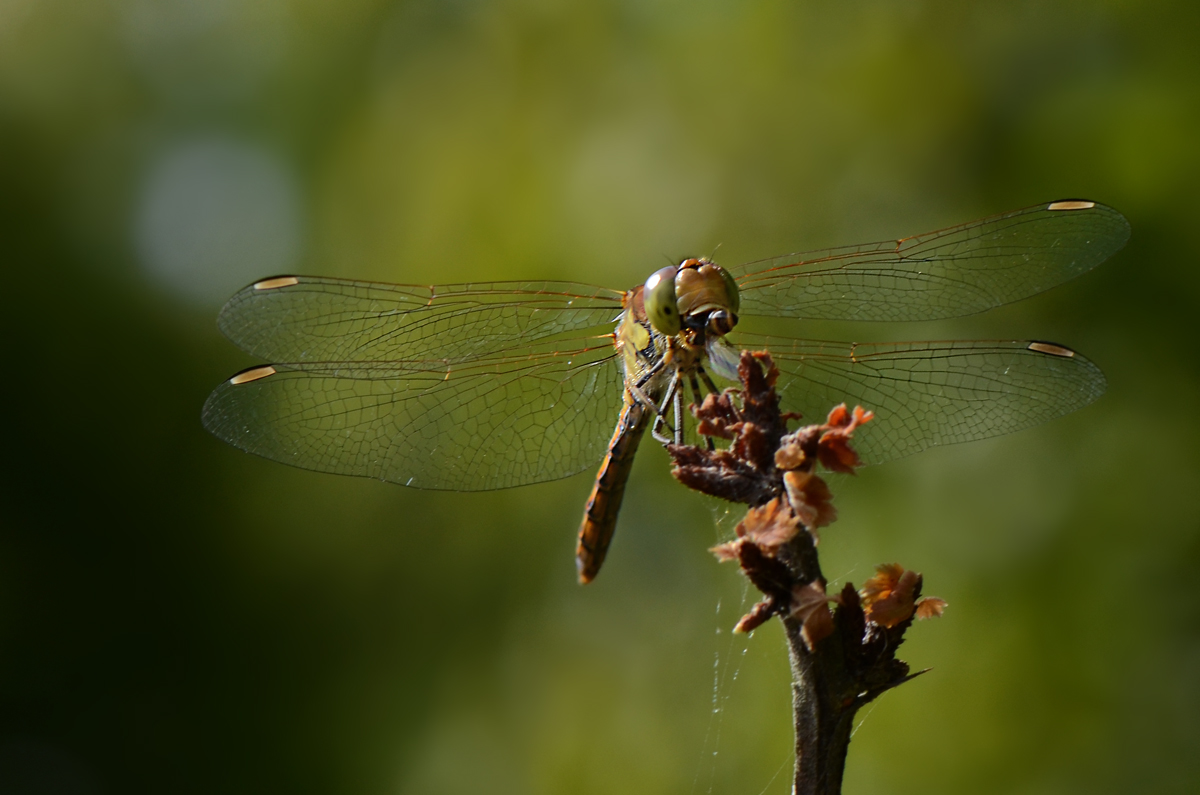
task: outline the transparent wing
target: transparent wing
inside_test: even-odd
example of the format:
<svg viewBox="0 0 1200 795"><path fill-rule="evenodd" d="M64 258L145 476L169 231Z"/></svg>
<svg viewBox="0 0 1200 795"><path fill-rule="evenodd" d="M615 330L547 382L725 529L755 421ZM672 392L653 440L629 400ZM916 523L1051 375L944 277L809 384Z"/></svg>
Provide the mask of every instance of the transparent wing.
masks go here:
<svg viewBox="0 0 1200 795"><path fill-rule="evenodd" d="M858 404L876 412L876 418L855 435L855 448L867 463L879 463L913 454L933 446L978 440L1024 429L1077 410L1099 398L1106 384L1102 371L1084 357L1058 345L1027 341L967 341L858 344L739 334L736 342L743 347L769 350L781 372L778 386L785 409L802 412L808 421L819 421L838 403Z"/></svg>
<svg viewBox="0 0 1200 795"><path fill-rule="evenodd" d="M1026 208L966 224L905 239L784 256L730 269L741 289L741 314L819 319L877 321L913 321L939 319L973 314L1039 293L1090 270L1121 248L1130 236L1129 224L1120 213L1103 205L1086 201L1063 201Z"/></svg>
<svg viewBox="0 0 1200 795"><path fill-rule="evenodd" d="M466 363L431 360L376 362L305 362L256 367L232 378L213 391L203 410L203 424L214 435L251 453L306 469L375 478L420 488L468 491L504 488L566 477L600 460L622 404L623 384L610 336L575 340L576 347L548 344L500 353Z"/></svg>
<svg viewBox="0 0 1200 795"><path fill-rule="evenodd" d="M223 308L217 322L223 333L245 351L272 362L358 362L443 358L464 361L510 347L513 343L545 340L607 325L609 331L622 307L620 291L567 282L525 282L431 286L402 285L310 277L285 276L262 280L239 291Z"/></svg>

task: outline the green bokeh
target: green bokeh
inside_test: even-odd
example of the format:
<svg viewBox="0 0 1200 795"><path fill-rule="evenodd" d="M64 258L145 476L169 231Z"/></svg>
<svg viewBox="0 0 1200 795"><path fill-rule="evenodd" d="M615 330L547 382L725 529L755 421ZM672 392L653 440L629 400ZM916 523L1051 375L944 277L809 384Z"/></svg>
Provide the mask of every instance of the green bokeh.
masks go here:
<svg viewBox="0 0 1200 795"><path fill-rule="evenodd" d="M1043 296L969 320L898 327L792 326L793 334L856 339L986 337L1056 339L1104 367L1110 392L1087 410L1021 435L921 455L833 482L842 519L823 538L826 575L861 584L876 563L897 560L926 574L926 590L950 601L944 619L915 626L901 656L932 673L886 696L867 713L850 749L846 790L855 793L1191 793L1200 789L1200 518L1197 187L1200 182L1200 13L1195 3L939 2L413 2L282 0L0 0L0 313L7 343L0 518L0 790L7 792L619 793L787 793L791 743L785 648L777 625L740 639L727 631L752 599L735 571L704 551L729 527L717 509L672 482L661 450L641 454L611 556L594 586L574 585L573 537L590 477L492 494L436 494L288 469L227 448L201 430L198 410L212 386L250 362L216 333L220 297L275 270L419 283L562 277L625 288L679 255L712 253L729 264L806 248L906 235L1049 199L1086 196L1117 207L1132 221L1132 243L1098 271Z"/></svg>

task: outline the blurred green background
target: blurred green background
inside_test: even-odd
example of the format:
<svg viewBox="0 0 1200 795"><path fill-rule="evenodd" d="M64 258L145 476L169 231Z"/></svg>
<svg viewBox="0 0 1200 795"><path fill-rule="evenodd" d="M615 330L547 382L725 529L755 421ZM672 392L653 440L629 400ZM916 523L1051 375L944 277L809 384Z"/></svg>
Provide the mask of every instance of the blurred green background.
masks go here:
<svg viewBox="0 0 1200 795"><path fill-rule="evenodd" d="M743 639L727 631L752 601L735 570L704 551L729 530L720 510L670 481L665 454L646 445L604 574L587 589L574 584L573 537L592 475L490 495L441 494L299 471L246 455L206 435L198 417L208 390L250 361L219 336L213 320L224 298L257 276L294 272L428 283L498 278L567 278L627 288L672 258L713 253L729 264L800 249L908 235L1049 199L1086 196L1118 207L1134 227L1130 246L1095 272L1048 294L974 319L896 328L797 324L793 334L854 339L988 337L1053 339L1083 351L1107 372L1109 394L1082 413L1011 437L928 453L833 482L842 519L823 534L826 575L861 584L876 563L897 560L926 574L926 591L950 601L945 618L915 626L900 656L932 671L865 710L848 759L847 793L1190 793L1200 790L1199 393L1200 8L1194 2L626 2L302 0L0 0L0 254L6 367L0 517L0 791L23 793L787 793L792 747L785 645L775 624Z"/></svg>

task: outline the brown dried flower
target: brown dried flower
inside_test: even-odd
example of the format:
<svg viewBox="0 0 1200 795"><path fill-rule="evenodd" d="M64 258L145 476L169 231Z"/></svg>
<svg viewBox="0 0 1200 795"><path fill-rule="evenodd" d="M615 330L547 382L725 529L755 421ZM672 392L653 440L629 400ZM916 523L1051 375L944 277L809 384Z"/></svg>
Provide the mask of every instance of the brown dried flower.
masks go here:
<svg viewBox="0 0 1200 795"><path fill-rule="evenodd" d="M700 406L693 406L692 413L698 420L697 431L700 435L731 440L735 437L740 425L740 418L728 390L718 394L710 394L705 397Z"/></svg>
<svg viewBox="0 0 1200 795"><path fill-rule="evenodd" d="M941 616L947 606L946 601L937 597L923 597L916 602L915 616L918 620L922 620Z"/></svg>
<svg viewBox="0 0 1200 795"><path fill-rule="evenodd" d="M750 509L744 519L737 526L735 530L738 536L750 539L766 552L772 553L796 535L800 520L778 497L762 506Z"/></svg>
<svg viewBox="0 0 1200 795"><path fill-rule="evenodd" d="M833 495L825 481L810 471L797 470L784 472L783 481L790 505L797 516L816 538L816 530L833 522L837 516L836 508L832 504Z"/></svg>
<svg viewBox="0 0 1200 795"><path fill-rule="evenodd" d="M820 579L803 585L798 585L793 588L790 610L791 615L802 623L801 633L807 647L811 652L817 642L831 635L834 630L833 616L829 608L829 601L836 601L836 597L830 597L826 595L824 584Z"/></svg>
<svg viewBox="0 0 1200 795"><path fill-rule="evenodd" d="M874 418L874 413L856 405L851 413L844 403L831 410L828 417L818 444L818 456L822 465L833 471L853 475L855 468L862 466L859 456L849 445L849 441L858 427Z"/></svg>
<svg viewBox="0 0 1200 795"><path fill-rule="evenodd" d="M783 445L775 452L775 465L778 469L786 471L801 469L808 461L808 457L803 448L798 442L794 435L786 437Z"/></svg>
<svg viewBox="0 0 1200 795"><path fill-rule="evenodd" d="M775 498L762 506L749 509L745 517L735 528L737 539L714 547L710 550L722 561L736 559L739 555L738 551L743 543L754 543L765 555L773 556L778 549L793 538L797 533L800 520L779 498Z"/></svg>
<svg viewBox="0 0 1200 795"><path fill-rule="evenodd" d="M876 566L877 574L865 582L860 594L867 619L883 627L891 628L913 617L915 613L918 619L940 616L946 607L945 601L935 597L928 597L916 600L922 583L922 574L906 569L899 564L893 563Z"/></svg>

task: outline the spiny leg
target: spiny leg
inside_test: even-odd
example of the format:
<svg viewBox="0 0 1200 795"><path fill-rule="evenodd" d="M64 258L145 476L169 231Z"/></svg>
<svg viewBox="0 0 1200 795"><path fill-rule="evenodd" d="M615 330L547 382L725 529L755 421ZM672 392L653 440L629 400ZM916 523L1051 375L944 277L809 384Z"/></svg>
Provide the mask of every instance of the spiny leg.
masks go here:
<svg viewBox="0 0 1200 795"><path fill-rule="evenodd" d="M690 386L693 396L695 407L699 408L703 401L703 394L695 372L693 371L688 373ZM705 435L704 438L707 449L711 451L715 449L713 437Z"/></svg>
<svg viewBox="0 0 1200 795"><path fill-rule="evenodd" d="M667 362L664 357L657 362L635 382L627 385L628 390L638 402L655 412L656 417L651 429L652 437L664 445L671 444L677 434L675 430L666 419L666 409L678 387L678 380L679 374L677 369L672 373L672 377L661 405L655 403L642 387L661 371ZM672 437L664 436L661 431L664 426L671 431Z"/></svg>
<svg viewBox="0 0 1200 795"><path fill-rule="evenodd" d="M627 389L637 402L652 411L658 411L658 406L638 384L627 384Z"/></svg>
<svg viewBox="0 0 1200 795"><path fill-rule="evenodd" d="M647 394L643 388L665 365L665 360L659 360L634 383L627 383L627 389L634 399L648 409L655 412L660 419L664 416L665 403L661 407Z"/></svg>
<svg viewBox="0 0 1200 795"><path fill-rule="evenodd" d="M666 418L667 407L675 400L679 390L678 370L673 373L661 405L655 406L656 418L651 428L652 437L664 445L675 443L679 434L677 429L672 427ZM673 435L669 437L661 432L665 426ZM680 420L677 415L676 420Z"/></svg>
<svg viewBox="0 0 1200 795"><path fill-rule="evenodd" d="M673 381L675 427L674 432L676 443L681 446L684 442L685 419L683 413L682 390L678 385L678 370Z"/></svg>
<svg viewBox="0 0 1200 795"><path fill-rule="evenodd" d="M666 364L666 358L664 357L657 361L647 370L643 374L637 381L635 386L639 389L643 387L656 375L661 371ZM653 407L652 402L647 407Z"/></svg>
<svg viewBox="0 0 1200 795"><path fill-rule="evenodd" d="M652 437L664 444L670 443L671 439L662 435L660 429L665 426L674 433L673 429L666 420L666 407L670 401L671 397L669 392L661 405L656 404L651 397L635 384L631 384L627 386L636 401L655 413L656 419L651 429Z"/></svg>

